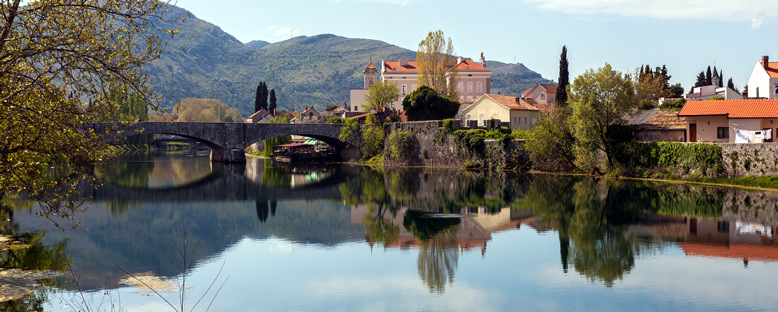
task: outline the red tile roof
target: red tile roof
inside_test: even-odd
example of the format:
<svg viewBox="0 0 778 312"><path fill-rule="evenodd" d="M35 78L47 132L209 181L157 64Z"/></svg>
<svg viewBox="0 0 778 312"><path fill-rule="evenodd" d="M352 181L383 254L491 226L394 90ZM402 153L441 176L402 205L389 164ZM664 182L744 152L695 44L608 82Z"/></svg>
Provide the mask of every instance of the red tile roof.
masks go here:
<svg viewBox="0 0 778 312"><path fill-rule="evenodd" d="M557 87L556 85L548 84L541 84L546 90L549 93L556 93L557 91Z"/></svg>
<svg viewBox="0 0 778 312"><path fill-rule="evenodd" d="M742 118L778 118L778 99L750 99L746 100L729 100L707 101L690 101L686 103L677 115L683 117L698 116L725 116L731 119Z"/></svg>
<svg viewBox="0 0 778 312"><path fill-rule="evenodd" d="M498 95L483 95L492 99L496 102L509 109L516 110L523 110L538 111L541 110L525 101L524 99L520 99L514 96Z"/></svg>
<svg viewBox="0 0 778 312"><path fill-rule="evenodd" d="M377 68L372 62L368 62L370 63L366 66L366 69L375 69Z"/></svg>

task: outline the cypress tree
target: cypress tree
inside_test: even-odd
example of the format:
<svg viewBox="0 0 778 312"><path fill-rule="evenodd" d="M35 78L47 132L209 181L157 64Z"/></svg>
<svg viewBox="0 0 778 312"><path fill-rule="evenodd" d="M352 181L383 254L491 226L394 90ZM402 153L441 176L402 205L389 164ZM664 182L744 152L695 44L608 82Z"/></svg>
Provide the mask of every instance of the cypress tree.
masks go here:
<svg viewBox="0 0 778 312"><path fill-rule="evenodd" d="M267 111L268 107L268 92L266 83L264 81L261 83L262 87L262 96L260 99L260 107L266 109Z"/></svg>
<svg viewBox="0 0 778 312"><path fill-rule="evenodd" d="M261 87L263 82L260 82L257 87L256 90L254 108L254 112L256 112L260 110L261 108L261 101L260 103L262 89Z"/></svg>
<svg viewBox="0 0 778 312"><path fill-rule="evenodd" d="M708 66L707 69L705 77L705 85L712 85L712 75L710 66Z"/></svg>
<svg viewBox="0 0 778 312"><path fill-rule="evenodd" d="M723 87L723 70L720 70L719 73L719 82L718 87Z"/></svg>
<svg viewBox="0 0 778 312"><path fill-rule="evenodd" d="M732 78L730 76L729 80L728 78L727 87L733 90L734 90L738 91L735 88Z"/></svg>
<svg viewBox="0 0 778 312"><path fill-rule="evenodd" d="M569 75L568 68L567 51L566 46L563 46L562 52L560 56L559 74L558 83L555 101L557 106L562 107L567 106L567 92L566 88L569 83Z"/></svg>
<svg viewBox="0 0 778 312"><path fill-rule="evenodd" d="M277 102L275 91L274 89L271 89L269 95L269 99L270 103L268 109L268 110L271 114L275 115L275 111Z"/></svg>

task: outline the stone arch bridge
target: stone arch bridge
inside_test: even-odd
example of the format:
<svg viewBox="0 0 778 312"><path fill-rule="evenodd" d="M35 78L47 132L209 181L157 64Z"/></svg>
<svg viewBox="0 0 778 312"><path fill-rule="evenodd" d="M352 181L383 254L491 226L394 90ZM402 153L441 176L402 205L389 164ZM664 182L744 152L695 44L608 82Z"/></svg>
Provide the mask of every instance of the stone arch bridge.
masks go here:
<svg viewBox="0 0 778 312"><path fill-rule="evenodd" d="M260 142L265 139L289 135L296 135L310 137L325 142L336 149L340 158L345 160L356 159L360 157L359 147L360 141L341 142L339 138L343 124L304 124L226 123L184 122L139 122L132 124L110 123L95 123L84 125L88 129L92 129L99 134L105 134L108 142L114 142L120 139L136 135L147 134L161 134L174 135L189 138L200 142L211 148L211 161L232 163L245 162L244 149L252 144Z"/></svg>

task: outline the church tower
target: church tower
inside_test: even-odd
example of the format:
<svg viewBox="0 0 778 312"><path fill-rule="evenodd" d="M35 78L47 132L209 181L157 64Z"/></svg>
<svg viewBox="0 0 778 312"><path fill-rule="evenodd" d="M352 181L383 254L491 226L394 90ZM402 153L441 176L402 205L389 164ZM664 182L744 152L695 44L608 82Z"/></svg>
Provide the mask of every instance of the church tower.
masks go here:
<svg viewBox="0 0 778 312"><path fill-rule="evenodd" d="M364 88L365 90L370 89L370 88L373 84L377 82L378 76L378 70L376 66L371 62L369 62L369 63L365 68L363 72L364 76Z"/></svg>
<svg viewBox="0 0 778 312"><path fill-rule="evenodd" d="M722 86L722 77L720 77L719 73L717 70L715 65L714 64L713 73L711 80L712 85L718 86Z"/></svg>

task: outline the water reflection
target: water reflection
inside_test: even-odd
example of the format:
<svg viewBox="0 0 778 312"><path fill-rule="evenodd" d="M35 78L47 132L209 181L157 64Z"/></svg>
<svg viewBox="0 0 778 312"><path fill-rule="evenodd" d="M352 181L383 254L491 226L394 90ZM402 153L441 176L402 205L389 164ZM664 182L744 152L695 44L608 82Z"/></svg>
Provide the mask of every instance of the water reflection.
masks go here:
<svg viewBox="0 0 778 312"><path fill-rule="evenodd" d="M460 286L463 280L478 284L472 275L462 274L473 269L474 264L464 259L475 257L484 261L505 254L489 255L499 236L519 229L553 237L553 266L560 277L570 272L597 287L615 288L637 271L644 262L667 249L681 250L684 255L735 259L751 266L756 262L778 262L778 251L774 238L778 200L777 195L709 187L562 176L485 174L431 169L378 169L367 167L278 165L263 159L252 159L244 166L209 166L207 171L197 165L199 174L175 174L182 178L173 183L145 182L146 188L129 186L144 183L111 185L90 192L90 210L79 218L83 225L67 232L49 231L42 240L49 246L70 239L63 248L75 267L86 273L78 280L87 291L118 287L124 275L117 266L133 274L149 272L164 278L175 278L190 270L175 249L186 235L195 247L187 263L202 267L224 255L234 255L229 261L268 261L278 255L233 254L232 248L246 241L280 240L291 245L321 246L328 251L358 242L366 250L401 251L413 258L401 257L398 263L412 270L413 277L429 293L442 296ZM51 228L34 216L30 206L10 209L19 231L47 230ZM188 170L160 161L146 162L146 174L117 174L123 181L151 179L159 170ZM293 277L300 268L288 265L277 267ZM327 269L315 274L349 275L348 271L330 271L331 263ZM353 255L342 255L346 263Z"/></svg>

